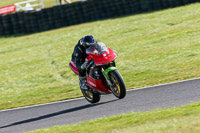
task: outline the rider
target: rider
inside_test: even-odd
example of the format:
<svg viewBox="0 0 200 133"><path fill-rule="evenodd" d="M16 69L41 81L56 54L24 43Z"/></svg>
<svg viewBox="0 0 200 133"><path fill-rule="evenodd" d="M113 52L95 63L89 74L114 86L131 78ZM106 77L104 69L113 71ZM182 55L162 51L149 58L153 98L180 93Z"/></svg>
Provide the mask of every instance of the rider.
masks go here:
<svg viewBox="0 0 200 133"><path fill-rule="evenodd" d="M93 36L91 35L86 35L86 36L80 39L76 45L74 49L74 51L72 55L72 60L75 64L79 72L79 84L81 89L86 90L87 90L86 83L86 71L87 63L85 61L86 56L87 58L86 49L92 45L96 44L97 42Z"/></svg>

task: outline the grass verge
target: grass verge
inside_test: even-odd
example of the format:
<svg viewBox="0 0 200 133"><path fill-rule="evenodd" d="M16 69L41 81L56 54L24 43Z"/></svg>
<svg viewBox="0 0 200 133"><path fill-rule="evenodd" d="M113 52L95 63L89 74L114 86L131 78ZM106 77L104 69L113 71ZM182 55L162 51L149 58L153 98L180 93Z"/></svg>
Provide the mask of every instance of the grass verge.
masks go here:
<svg viewBox="0 0 200 133"><path fill-rule="evenodd" d="M147 133L199 133L200 131L200 103L194 103L196 104L187 105L187 106L165 109L161 109L153 111L147 112L132 113L114 116L95 120L72 125L64 126L57 126L50 128L28 132L31 133Z"/></svg>
<svg viewBox="0 0 200 133"><path fill-rule="evenodd" d="M82 97L78 83L78 77L72 72L68 66L74 46L80 38L88 34L94 35L98 40L103 42L110 47L118 51L119 56L117 60L117 66L125 81L127 89L130 89L166 83L199 77L200 75L200 36L199 38L200 30L200 4L196 3L182 7L155 12L112 19L82 24L45 32L22 36L1 38L0 39L0 110L10 108L56 101L78 97Z"/></svg>

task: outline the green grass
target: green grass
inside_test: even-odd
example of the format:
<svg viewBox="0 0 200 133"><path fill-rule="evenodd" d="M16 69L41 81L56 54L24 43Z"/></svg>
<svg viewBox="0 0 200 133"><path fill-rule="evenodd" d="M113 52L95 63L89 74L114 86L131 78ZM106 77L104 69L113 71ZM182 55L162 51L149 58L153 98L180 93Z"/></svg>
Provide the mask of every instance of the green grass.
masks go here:
<svg viewBox="0 0 200 133"><path fill-rule="evenodd" d="M28 133L199 133L200 131L200 103L196 103L196 104L187 105L187 106L173 108L165 109L161 109L153 111L147 112L132 113L108 117L95 120L72 125L64 126L57 126L46 129L38 130L30 132Z"/></svg>
<svg viewBox="0 0 200 133"><path fill-rule="evenodd" d="M6 6L20 2L27 1L25 0L1 0L0 3L0 7ZM56 1L54 0L43 0L44 4L45 7L49 7L56 6ZM69 0L72 2L79 1L77 0ZM64 1L63 3L65 3Z"/></svg>
<svg viewBox="0 0 200 133"><path fill-rule="evenodd" d="M45 32L22 36L14 37L1 37L0 42L0 109L4 109L49 102L73 98L82 96L78 83L78 77L72 72L68 66L73 49L78 40L85 35L90 34L94 35L98 41L102 41L108 46L118 51L119 56L117 60L117 66L125 81L127 89L130 89L160 84L188 79L195 78L200 76L200 26L200 4L199 3L177 8L165 10L157 12L130 16L82 24Z"/></svg>

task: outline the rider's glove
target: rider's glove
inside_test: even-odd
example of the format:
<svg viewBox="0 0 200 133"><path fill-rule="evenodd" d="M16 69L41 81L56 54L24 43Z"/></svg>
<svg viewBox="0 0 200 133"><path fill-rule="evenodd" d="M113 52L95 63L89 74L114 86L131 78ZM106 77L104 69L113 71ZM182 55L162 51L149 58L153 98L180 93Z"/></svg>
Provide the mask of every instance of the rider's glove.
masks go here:
<svg viewBox="0 0 200 133"><path fill-rule="evenodd" d="M87 66L87 62L86 62L82 64L81 67L82 70L85 70Z"/></svg>

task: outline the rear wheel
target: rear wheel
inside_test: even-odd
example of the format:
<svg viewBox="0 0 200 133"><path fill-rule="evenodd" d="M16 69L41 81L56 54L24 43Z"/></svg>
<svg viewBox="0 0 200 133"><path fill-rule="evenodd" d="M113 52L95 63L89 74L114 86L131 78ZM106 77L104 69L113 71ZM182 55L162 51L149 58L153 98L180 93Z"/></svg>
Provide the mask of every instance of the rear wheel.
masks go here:
<svg viewBox="0 0 200 133"><path fill-rule="evenodd" d="M126 89L124 81L122 77L118 71L116 70L114 70L109 73L111 84L112 84L111 87L112 92L117 98L121 99L125 97L126 93Z"/></svg>
<svg viewBox="0 0 200 133"><path fill-rule="evenodd" d="M82 93L88 102L92 103L96 103L99 102L100 98L100 95L96 93L95 93L90 89L86 90L82 90L81 88Z"/></svg>

